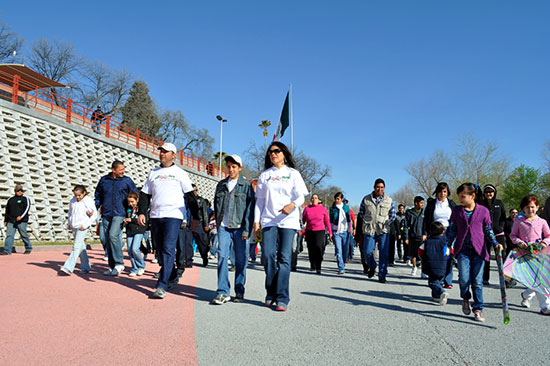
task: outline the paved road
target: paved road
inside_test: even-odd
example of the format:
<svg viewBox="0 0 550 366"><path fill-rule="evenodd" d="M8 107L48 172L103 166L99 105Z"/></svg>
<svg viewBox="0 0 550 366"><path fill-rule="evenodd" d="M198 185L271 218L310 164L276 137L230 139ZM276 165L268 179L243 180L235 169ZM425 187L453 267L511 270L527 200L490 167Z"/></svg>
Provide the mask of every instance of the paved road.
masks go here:
<svg viewBox="0 0 550 366"><path fill-rule="evenodd" d="M387 285L366 279L356 261L350 264L345 275L337 275L330 246L322 275L311 274L305 253L300 256L298 272L291 274L291 300L288 313L278 313L264 306L263 268L249 268L245 303L228 303L221 306L210 305L216 286L216 266L211 265L186 271L182 282L163 301L149 299L154 282L152 275L159 267L147 262L147 274L140 278L131 278L125 275L114 278L101 275L106 266L98 249L91 251L92 274L57 277L57 270L67 257L68 251L36 251L27 256L19 254L0 258L0 312L2 316L0 331L0 365L38 364L43 365L56 364L93 365L117 364L212 365L216 364L295 365L318 364L409 365L549 365L550 351L543 339L547 338L550 319L539 315L536 304L530 309L519 308L519 288L510 289L511 323L503 326L499 290L495 287L484 289L487 323L476 323L461 313L458 285L451 291L449 303L442 308L433 302L424 279L410 277L410 269L402 264L390 269ZM492 281L496 282L496 273L492 272Z"/></svg>

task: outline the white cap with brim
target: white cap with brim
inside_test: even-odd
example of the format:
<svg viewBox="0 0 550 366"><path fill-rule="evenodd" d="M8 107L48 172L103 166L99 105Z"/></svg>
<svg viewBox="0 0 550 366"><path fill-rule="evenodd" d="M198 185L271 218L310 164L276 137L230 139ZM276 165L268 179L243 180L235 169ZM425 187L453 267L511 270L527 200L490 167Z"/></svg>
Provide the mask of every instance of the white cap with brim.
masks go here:
<svg viewBox="0 0 550 366"><path fill-rule="evenodd" d="M162 150L170 151L176 153L177 153L177 149L174 144L170 143L164 143L164 144L158 147L158 150L164 149Z"/></svg>
<svg viewBox="0 0 550 366"><path fill-rule="evenodd" d="M236 163L240 166L242 167L243 166L241 157L235 154L231 154L233 155L226 156L224 160L227 162L228 161L232 161L230 162Z"/></svg>

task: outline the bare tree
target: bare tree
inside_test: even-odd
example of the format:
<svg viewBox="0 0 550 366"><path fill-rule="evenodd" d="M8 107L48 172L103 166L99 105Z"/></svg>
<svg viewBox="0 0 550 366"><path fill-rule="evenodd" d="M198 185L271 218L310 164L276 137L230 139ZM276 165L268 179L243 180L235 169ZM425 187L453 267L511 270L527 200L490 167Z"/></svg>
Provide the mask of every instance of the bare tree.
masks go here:
<svg viewBox="0 0 550 366"><path fill-rule="evenodd" d="M498 189L505 181L510 169L510 159L500 153L497 145L492 143L483 143L469 135L458 140L456 152L435 151L428 159L423 158L409 163L405 169L412 179L407 185L414 193L430 197L433 193L438 182L444 181L448 183L452 190L464 182L471 182L480 184L493 183Z"/></svg>
<svg viewBox="0 0 550 366"><path fill-rule="evenodd" d="M315 159L306 155L302 151L298 151L294 156L295 161L297 170L300 172L308 189L310 192L322 186L323 181L331 176L331 170L329 166L323 165L321 164Z"/></svg>
<svg viewBox="0 0 550 366"><path fill-rule="evenodd" d="M249 177L253 178L257 178L264 169L265 154L266 152L264 148L260 146L259 147L253 139L249 143L249 147L242 153L245 160L243 171L243 175Z"/></svg>
<svg viewBox="0 0 550 366"><path fill-rule="evenodd" d="M63 41L56 40L52 42L46 39L42 39L35 42L32 47L32 52L29 58L29 65L36 71L52 80L70 85L77 83L72 82L73 75L82 65L83 59L76 55L74 47L70 44ZM56 97L56 94L61 94L61 91L56 91L52 88L51 90L54 95L54 100L57 105L64 105L64 103Z"/></svg>
<svg viewBox="0 0 550 366"><path fill-rule="evenodd" d="M542 157L543 155L544 162L543 171L544 171L549 174L550 174L550 140L547 140L543 146Z"/></svg>
<svg viewBox="0 0 550 366"><path fill-rule="evenodd" d="M398 204L402 204L406 206L412 206L414 198L417 194L414 188L416 183L414 180L411 180L403 186L396 192L391 195L392 200ZM429 198L429 195L425 196Z"/></svg>
<svg viewBox="0 0 550 366"><path fill-rule="evenodd" d="M158 135L161 140L172 142L181 147L182 150L189 152L206 160L211 160L213 148L214 139L205 128L200 129L193 126L189 123L181 111L177 111L165 110L160 116L161 126L159 130Z"/></svg>
<svg viewBox="0 0 550 366"><path fill-rule="evenodd" d="M21 49L23 44L23 39L19 37L16 33L12 32L10 27L6 24L0 20L0 61L3 61L14 55L14 52L18 53Z"/></svg>
<svg viewBox="0 0 550 366"><path fill-rule="evenodd" d="M80 77L80 82L72 87L76 95L74 98L78 103L82 104L89 109L93 109L96 105L101 104L103 108L104 114L108 114L112 116L118 116L122 106L129 94L132 83L132 76L127 70L114 70L97 61L92 62L85 62L83 66L78 73Z"/></svg>

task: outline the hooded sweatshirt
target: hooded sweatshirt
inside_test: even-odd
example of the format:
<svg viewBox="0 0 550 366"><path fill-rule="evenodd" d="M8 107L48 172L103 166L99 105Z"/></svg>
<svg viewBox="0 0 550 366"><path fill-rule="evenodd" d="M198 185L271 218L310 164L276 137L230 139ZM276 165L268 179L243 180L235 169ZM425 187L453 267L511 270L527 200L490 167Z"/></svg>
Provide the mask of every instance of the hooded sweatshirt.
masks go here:
<svg viewBox="0 0 550 366"><path fill-rule="evenodd" d="M497 199L497 192L496 187L490 184L488 184L483 187L483 193L486 188L490 188L494 190L495 194L492 200L488 200L484 197L481 204L489 209L492 224L492 228L495 235L503 235L506 222L506 212L504 204L501 200Z"/></svg>

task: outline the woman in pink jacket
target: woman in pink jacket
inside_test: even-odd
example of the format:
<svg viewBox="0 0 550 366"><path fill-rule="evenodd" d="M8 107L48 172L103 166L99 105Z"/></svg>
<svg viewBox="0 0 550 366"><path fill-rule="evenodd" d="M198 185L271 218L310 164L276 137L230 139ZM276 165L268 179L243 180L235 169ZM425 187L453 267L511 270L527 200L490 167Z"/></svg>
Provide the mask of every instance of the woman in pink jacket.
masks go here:
<svg viewBox="0 0 550 366"><path fill-rule="evenodd" d="M319 204L319 198L317 194L313 194L311 198L311 204L304 209L302 217L302 221L305 226L305 236L307 244L310 263L310 269L316 271L319 275L321 272L321 264L323 260L323 255L325 235L325 231L327 228L332 241L332 232L330 223L328 213L325 207Z"/></svg>
<svg viewBox="0 0 550 366"><path fill-rule="evenodd" d="M550 246L550 229L548 223L543 219L536 215L539 207L537 197L533 195L528 195L522 199L520 206L526 216L516 218L514 222L510 236L512 243L523 249L527 249L531 243L534 243L538 240L543 248ZM521 295L522 298L521 305L526 308L530 308L530 302L536 295L541 309L539 313L550 316L550 294L547 293L537 292L532 289L526 289ZM539 255L546 255L542 253ZM544 240L542 238L544 234Z"/></svg>

